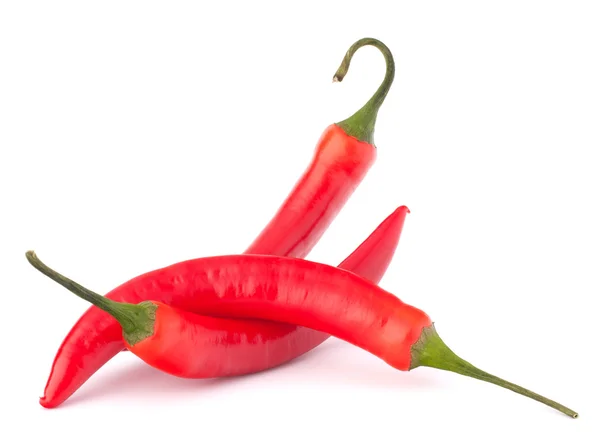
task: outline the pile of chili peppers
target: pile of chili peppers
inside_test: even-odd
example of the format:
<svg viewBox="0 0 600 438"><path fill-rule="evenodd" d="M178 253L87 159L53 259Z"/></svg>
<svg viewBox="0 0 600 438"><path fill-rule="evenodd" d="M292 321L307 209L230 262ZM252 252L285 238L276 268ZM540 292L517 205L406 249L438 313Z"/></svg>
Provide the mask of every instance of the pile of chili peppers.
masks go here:
<svg viewBox="0 0 600 438"><path fill-rule="evenodd" d="M373 136L377 114L393 82L395 71L394 59L389 49L379 40L364 37L349 48L333 80L343 81L356 50L368 44L381 51L386 61L386 76L373 96L361 109L345 120L327 127L319 140L311 162L271 220L243 254L206 257L183 261L142 274L120 285L103 296L91 291L47 266L31 250L25 255L34 268L93 305L80 318L65 338L56 355L41 403L45 408L54 408L64 402L98 370L120 351L129 350L149 365L172 375L187 378L214 378L254 373L278 366L312 350L332 335L375 355L398 370L407 371L423 366L446 370L498 385L543 403L574 418L577 413L558 403L480 370L454 353L438 335L430 318L424 311L409 305L377 285L386 271L398 244L408 208L402 205L389 215L358 248L336 267L304 259L321 237L377 159Z"/></svg>

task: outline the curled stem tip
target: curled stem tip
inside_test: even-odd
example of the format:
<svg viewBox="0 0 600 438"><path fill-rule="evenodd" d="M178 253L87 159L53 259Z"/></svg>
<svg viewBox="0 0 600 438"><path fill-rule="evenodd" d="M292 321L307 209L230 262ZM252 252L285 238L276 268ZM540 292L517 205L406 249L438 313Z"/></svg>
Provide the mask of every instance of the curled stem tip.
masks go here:
<svg viewBox="0 0 600 438"><path fill-rule="evenodd" d="M532 399L544 404L565 414L573 418L578 418L578 413L563 405L540 395L522 387L490 374L477 368L454 353L442 340L437 333L432 324L431 326L424 328L420 338L412 347L412 354L411 369L421 366L425 366L453 372L459 374L486 382L491 383Z"/></svg>
<svg viewBox="0 0 600 438"><path fill-rule="evenodd" d="M386 65L386 74L380 86L371 98L366 104L350 117L341 122L337 123L346 133L362 141L373 144L373 138L376 119L379 109L388 93L394 79L395 71L395 63L391 52L387 46L379 40L372 38L363 38L354 43L347 51L338 69L333 77L333 82L341 82L347 74L352 59L356 51L360 48L367 45L373 46L380 50L385 59Z"/></svg>

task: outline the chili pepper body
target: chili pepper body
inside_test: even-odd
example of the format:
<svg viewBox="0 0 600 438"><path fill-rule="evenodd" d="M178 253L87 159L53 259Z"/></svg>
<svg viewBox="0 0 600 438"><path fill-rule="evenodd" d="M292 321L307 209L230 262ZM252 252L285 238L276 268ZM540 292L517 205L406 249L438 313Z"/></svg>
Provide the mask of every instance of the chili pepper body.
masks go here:
<svg viewBox="0 0 600 438"><path fill-rule="evenodd" d="M270 221L244 253L251 254L269 254L303 258L310 252L340 211L375 162L377 153L374 146L348 135L337 124L331 124L322 134L311 162L288 196Z"/></svg>
<svg viewBox="0 0 600 438"><path fill-rule="evenodd" d="M574 418L579 415L565 406L478 369L454 353L439 337L429 316L423 311L407 304L394 295L350 271L302 259L256 255L237 255L204 258L185 261L141 275L121 287L150 291L157 287L171 289L173 293L187 299L186 308L225 317L261 319L299 325L328 333L372 353L395 368L405 371L424 366L450 371L500 386L545 404ZM214 331L222 326L218 319L174 309L163 303L151 301L134 304L116 302L90 291L46 266L30 251L26 257L36 269L114 317L122 328L125 345L140 357L163 371L184 377L204 377L203 371L214 368L214 362L188 357L190 350L201 356L206 339L203 333L207 328Z"/></svg>
<svg viewBox="0 0 600 438"><path fill-rule="evenodd" d="M410 349L420 336L423 328L430 326L432 322L424 312L403 302L397 297L363 278L349 271L306 260L262 255L228 255L200 258L182 262L141 275L118 287L138 291L139 295L151 296L156 289L170 291L169 295L179 297L177 307L201 315L230 318L255 318L307 327L343 339L376 355L398 369L407 371L410 367ZM183 350L187 351L192 344L185 344ZM178 343L177 336L172 336L173 341Z"/></svg>
<svg viewBox="0 0 600 438"><path fill-rule="evenodd" d="M148 364L160 370L179 377L188 378L211 378L241 375L269 369L298 356L298 351L308 351L329 335L322 333L317 339L314 335L320 332L288 324L258 320L223 318L216 318L184 311L160 302L149 301L156 306L155 322L153 335L133 345L125 341L126 347Z"/></svg>
<svg viewBox="0 0 600 438"><path fill-rule="evenodd" d="M411 363L411 347L419 338L423 329L433 323L425 313L400 301L396 296L376 288L366 280L347 271L331 273L328 265L303 264L292 259L241 259L212 257L209 264L199 261L202 272L197 271L194 262L187 266L173 267L173 272L158 273L135 287L143 288L147 282L159 281L162 285L175 284L174 279L191 279L178 284L189 289L187 308L193 308L194 313L180 310L157 302L155 331L153 335L133 345L126 343L127 348L152 366L179 377L194 378L214 377L251 372L261 369L245 362L251 357L255 360L257 355L251 351L257 338L262 345L261 334L277 321L311 328L318 331L307 332L299 330L304 336L299 336L294 340L312 348L314 340L310 333L322 333L320 341L331 335L347 341L376 355L397 369L408 371ZM238 342L245 347L225 354L211 355L214 341L230 346ZM270 322L252 322L244 318L263 319ZM286 357L290 354L285 350L275 353ZM272 361L272 357L264 357L265 366ZM259 348L259 354L266 354L265 349ZM217 316L213 319L205 314Z"/></svg>
<svg viewBox="0 0 600 438"><path fill-rule="evenodd" d="M112 317L93 305L84 314L65 339L55 359L51 374L40 402L44 407L51 408L58 406L77 390L96 371L124 348L121 327ZM230 369L215 365L213 369L224 377L272 368L295 358L314 348L327 339L328 335L311 329L287 324L265 323L247 327L247 333L257 334L243 338L249 341L241 343L235 332L237 323L234 323L224 338L218 333L213 333L216 344L212 348L222 351L209 354L214 357L233 353L240 357L247 353L246 359L241 362L229 361ZM353 253L342 262L341 267L377 282L382 278L395 252L403 227L408 208L403 205L390 214ZM161 285L157 284L153 289L141 289L134 287L118 287L105 296L119 302L135 303L148 300L157 300L184 310L188 300L175 294L172 288L162 289Z"/></svg>

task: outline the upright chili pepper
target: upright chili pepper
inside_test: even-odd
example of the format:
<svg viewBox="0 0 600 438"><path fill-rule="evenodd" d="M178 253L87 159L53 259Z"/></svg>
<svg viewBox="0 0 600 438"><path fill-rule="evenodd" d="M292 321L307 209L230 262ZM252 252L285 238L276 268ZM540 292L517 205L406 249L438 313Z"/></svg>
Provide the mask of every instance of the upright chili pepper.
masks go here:
<svg viewBox="0 0 600 438"><path fill-rule="evenodd" d="M301 259L254 255L216 256L180 262L136 277L121 287L128 289L142 290L160 287L187 298L187 307L197 313L186 312L155 301L145 301L139 304L119 303L96 294L47 267L30 251L26 256L34 267L47 276L110 314L120 323L127 348L151 365L168 373L184 377L204 377L206 362L212 359L188 353L202 350L206 344L204 330L223 327L223 321L196 313L239 318L255 318L300 325L324 332L353 344L375 355L397 369L406 371L425 366L450 371L500 386L545 404L574 418L579 415L563 405L478 369L454 353L439 337L429 316L422 310L404 303L399 298L351 272L327 265Z"/></svg>
<svg viewBox="0 0 600 438"><path fill-rule="evenodd" d="M340 82L347 72L353 54L361 47L368 45L376 47L383 53L387 65L385 78L373 97L359 110L346 120L329 126L321 136L310 164L272 219L245 252L255 254L267 254L303 257L311 250L367 173L376 157L376 150L373 143L373 132L378 111L394 79L394 62L391 52L382 42L371 38L363 38L350 47L335 77ZM67 399L101 367L124 348L118 325L109 316L92 306L83 314L64 339L56 354L40 405L49 408L56 407ZM137 291L129 291L124 295L113 291L106 295L115 301L134 302L150 299ZM154 290L152 298L182 308L178 297L161 294L160 290Z"/></svg>
<svg viewBox="0 0 600 438"><path fill-rule="evenodd" d="M374 162L376 157L376 150L374 146L374 132L377 114L391 87L395 74L395 63L389 48L380 41L372 38L364 38L353 44L349 49L333 78L335 82L341 82L347 73L353 56L358 49L366 45L374 46L382 52L386 62L386 74L379 88L365 105L350 117L327 127L318 143L313 160L273 218L244 253L251 254L270 254L302 258L306 256L323 234Z"/></svg>

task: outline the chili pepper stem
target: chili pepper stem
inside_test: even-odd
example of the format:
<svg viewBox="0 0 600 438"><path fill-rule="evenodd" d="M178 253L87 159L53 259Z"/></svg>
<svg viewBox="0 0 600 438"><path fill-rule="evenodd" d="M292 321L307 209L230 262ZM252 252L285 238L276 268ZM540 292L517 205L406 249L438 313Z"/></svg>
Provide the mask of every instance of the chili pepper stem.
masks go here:
<svg viewBox="0 0 600 438"><path fill-rule="evenodd" d="M37 256L34 251L27 251L26 257L30 264L40 272L61 285L76 295L108 313L118 321L122 328L124 338L129 345L133 345L151 336L154 332L155 315L157 306L148 301L137 304L123 303L109 299L86 288L74 281L53 270L42 262Z"/></svg>
<svg viewBox="0 0 600 438"><path fill-rule="evenodd" d="M424 328L419 339L411 348L411 369L423 366L449 371L497 385L515 392L547 405L573 418L578 418L578 413L556 402L517 385L490 374L477 368L454 353L443 341L440 337L432 324Z"/></svg>
<svg viewBox="0 0 600 438"><path fill-rule="evenodd" d="M386 65L386 74L380 86L371 98L366 104L350 117L338 123L337 123L347 134L367 143L374 144L373 138L376 119L379 109L385 99L392 84L395 74L395 63L391 52L387 46L379 40L372 38L363 38L354 43L347 52L341 64L333 77L333 82L341 82L348 71L352 58L357 50L366 45L370 45L375 47L381 51L385 59Z"/></svg>

